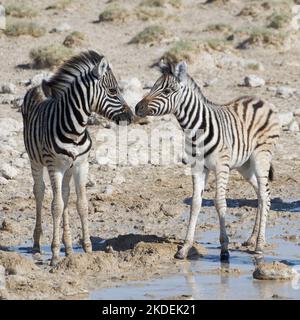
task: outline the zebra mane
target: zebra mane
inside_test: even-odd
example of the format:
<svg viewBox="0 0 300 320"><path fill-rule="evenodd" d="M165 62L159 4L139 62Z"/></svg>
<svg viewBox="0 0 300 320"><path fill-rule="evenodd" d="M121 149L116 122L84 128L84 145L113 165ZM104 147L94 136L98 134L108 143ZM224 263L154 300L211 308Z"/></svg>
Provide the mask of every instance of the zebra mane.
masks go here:
<svg viewBox="0 0 300 320"><path fill-rule="evenodd" d="M86 72L92 70L94 66L98 64L102 60L104 56L99 54L92 50L81 52L81 53L72 57L68 60L63 63L49 81L44 80L42 84L42 88L46 96L52 95L50 96L56 97L60 95L64 90L64 88L68 87L77 77Z"/></svg>

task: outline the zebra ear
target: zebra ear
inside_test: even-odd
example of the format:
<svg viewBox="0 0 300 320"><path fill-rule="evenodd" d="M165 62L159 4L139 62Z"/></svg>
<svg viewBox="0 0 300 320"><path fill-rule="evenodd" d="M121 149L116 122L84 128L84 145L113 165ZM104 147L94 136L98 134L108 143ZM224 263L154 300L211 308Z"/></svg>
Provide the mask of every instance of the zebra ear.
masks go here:
<svg viewBox="0 0 300 320"><path fill-rule="evenodd" d="M109 64L106 58L104 56L101 61L94 67L92 71L95 76L99 79L104 75L108 68Z"/></svg>
<svg viewBox="0 0 300 320"><path fill-rule="evenodd" d="M174 71L173 73L176 78L181 82L182 81L186 78L187 72L187 65L186 61L181 61L175 66Z"/></svg>
<svg viewBox="0 0 300 320"><path fill-rule="evenodd" d="M162 74L169 74L171 72L170 68L170 64L165 62L164 59L161 59L158 63L157 65L159 68Z"/></svg>

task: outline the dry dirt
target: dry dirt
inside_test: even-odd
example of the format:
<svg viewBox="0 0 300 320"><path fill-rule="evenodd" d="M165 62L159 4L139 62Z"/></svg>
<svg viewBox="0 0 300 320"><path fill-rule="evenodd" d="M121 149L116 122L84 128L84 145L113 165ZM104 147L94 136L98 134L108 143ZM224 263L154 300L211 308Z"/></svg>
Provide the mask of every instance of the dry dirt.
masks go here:
<svg viewBox="0 0 300 320"><path fill-rule="evenodd" d="M20 247L30 248L35 218L35 204L32 192L32 180L22 138L21 114L10 105L0 104L1 141L0 156L1 163L8 163L18 170L18 175L0 185L0 264L5 267L6 289L0 289L0 298L19 299L52 299L87 298L90 290L113 286L117 283L177 273L184 263L173 258L180 240L184 239L192 190L191 179L184 164L124 166L99 165L96 158L98 126L90 126L90 132L95 143L90 155L89 216L94 253L89 255L78 253L62 260L58 267L53 270L49 265L49 257L25 255L12 252ZM267 18L278 5L291 7L294 1L267 1L272 8L264 10L260 5L262 1L248 1L236 0L206 4L202 1L191 0L183 1L180 8L167 7L163 9L168 17L145 21L132 17L122 22L93 23L106 5L106 1L95 1L72 0L66 9L45 10L53 1L23 1L38 9L38 16L32 19L47 28L47 34L37 39L29 36L11 37L0 34L0 84L11 82L17 86L15 96L22 96L27 91L24 81L42 71L25 66L30 63L29 53L32 48L51 43L62 43L69 31L58 33L48 32L64 21L71 25L71 31L83 32L86 38L83 46L75 50L79 51L88 48L104 53L112 63L114 72L119 80L138 78L144 87L151 85L158 76L157 71L148 67L173 45L174 39L205 39L209 37L220 37L220 33L203 31L212 23L224 23L232 27L233 34L238 34L237 30L265 24ZM256 94L271 101L280 112L294 112L300 108L299 95L279 96L266 88L285 86L300 90L300 41L298 31L288 33L287 29L282 30L289 42L279 47L254 45L244 50L235 49L230 43L228 49L202 51L189 66L189 72L202 86L205 82L217 79L202 90L214 102L226 102L240 95ZM300 171L300 133L283 129L274 160L275 180L271 185L272 207L267 228L278 227L278 233L271 236L283 243L290 242L299 244L300 228ZM231 250L250 250L240 246L250 233L256 211L253 190L237 173L232 172L227 195L229 202L227 227L232 243ZM206 254L204 233L211 230L218 238L218 219L212 204L214 194L214 177L211 176L204 196L205 200L197 230L196 238L202 245L194 244L201 256ZM168 29L173 38L149 45L128 45L131 38L150 24L162 24ZM52 222L50 211L51 192L48 179L44 205L43 224L43 246L49 246L51 242ZM79 218L75 210L74 190L72 185L70 208L74 246L80 246L81 231ZM255 74L265 79L267 85L257 88L239 86L247 74ZM167 122L176 123L169 117L154 119L147 125L133 124L131 130L142 128L149 132L158 125L167 126ZM258 7L257 15L251 16L237 15L246 4ZM258 70L253 70L239 62L253 59L264 66ZM141 1L115 1L132 11ZM270 255L285 257L285 253L274 245L267 248ZM5 135L6 122L16 119L16 129ZM235 277L240 270L220 271L217 267L212 273L226 272ZM300 122L299 111L295 117L296 121ZM12 1L2 0L4 6ZM107 193L107 186L112 186Z"/></svg>

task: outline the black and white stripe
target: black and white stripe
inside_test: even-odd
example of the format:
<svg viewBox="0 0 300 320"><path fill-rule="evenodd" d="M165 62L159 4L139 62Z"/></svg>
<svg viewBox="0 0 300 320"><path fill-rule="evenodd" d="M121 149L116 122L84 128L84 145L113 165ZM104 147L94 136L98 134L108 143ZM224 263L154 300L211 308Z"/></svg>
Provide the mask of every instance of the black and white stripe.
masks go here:
<svg viewBox="0 0 300 320"><path fill-rule="evenodd" d="M47 167L52 185L53 193L52 211L54 227L52 247L52 265L58 261L60 241L59 234L60 223L62 215L64 220L64 241L67 255L72 252L72 242L68 222L68 215L67 206L69 194L69 180L74 175L75 184L77 195L77 208L81 217L83 232L83 246L86 251L91 251L87 220L87 202L85 192L85 186L88 169L88 154L92 144L87 128L88 118L92 112L96 112L118 123L122 121L130 122L132 115L121 94L117 82L105 57L93 51L88 51L75 56L63 64L52 78L48 81L43 81L42 86L30 89L25 96L22 108L24 127L24 143L30 159L34 181L34 192L36 199L36 225L34 233L34 250L40 251L41 219L41 210L44 193L43 167Z"/></svg>
<svg viewBox="0 0 300 320"><path fill-rule="evenodd" d="M189 226L184 247L176 253L178 258L185 258L193 241L195 228L198 215L201 207L202 195L209 171L214 171L216 178L216 207L219 215L220 227L221 257L228 258L228 239L225 227L226 201L225 195L230 169L237 169L254 188L258 196L259 204L255 225L251 236L246 244L255 246L257 252L261 252L265 242L265 229L267 216L270 206L270 191L268 185L268 180L272 175L271 159L274 152L276 142L279 136L279 127L277 117L271 105L259 98L250 96L241 97L225 105L218 105L206 99L199 87L187 73L187 66L185 62L175 64L160 64L162 75L156 82L148 95L139 102L136 107L136 114L141 117L149 115L156 116L171 113L175 115L179 123L188 136L186 152L192 158L203 159L203 165L193 172L193 199Z"/></svg>

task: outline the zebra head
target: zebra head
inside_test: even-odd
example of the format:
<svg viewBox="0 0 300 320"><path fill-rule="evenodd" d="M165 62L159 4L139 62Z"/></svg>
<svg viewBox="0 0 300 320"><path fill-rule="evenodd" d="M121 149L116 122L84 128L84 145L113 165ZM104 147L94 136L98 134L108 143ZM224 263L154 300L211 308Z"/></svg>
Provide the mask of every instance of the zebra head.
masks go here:
<svg viewBox="0 0 300 320"><path fill-rule="evenodd" d="M132 121L133 115L132 111L125 101L122 95L116 79L108 62L104 56L99 63L93 68L92 73L95 80L95 84L96 88L95 92L96 96L92 110L117 123L126 122L128 125Z"/></svg>
<svg viewBox="0 0 300 320"><path fill-rule="evenodd" d="M165 64L162 60L158 65L162 74L157 81L156 81L149 94L148 94L136 105L135 110L136 115L140 117L162 115L171 113L175 112L181 100L182 95L186 80L187 72L187 65L185 61L180 62L177 64L173 64L169 63Z"/></svg>

